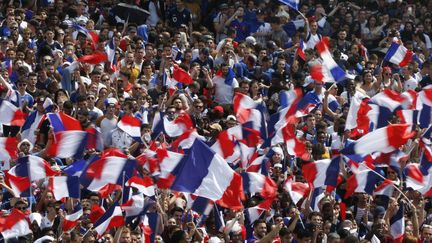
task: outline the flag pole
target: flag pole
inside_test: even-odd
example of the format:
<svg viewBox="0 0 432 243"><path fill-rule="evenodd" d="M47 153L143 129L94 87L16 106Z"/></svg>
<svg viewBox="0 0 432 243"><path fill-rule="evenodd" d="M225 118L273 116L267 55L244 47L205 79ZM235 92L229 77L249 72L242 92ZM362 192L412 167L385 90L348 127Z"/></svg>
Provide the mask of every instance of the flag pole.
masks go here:
<svg viewBox="0 0 432 243"><path fill-rule="evenodd" d="M123 203L124 196L124 192L125 178L125 171L123 171L122 176L122 187L121 202Z"/></svg>

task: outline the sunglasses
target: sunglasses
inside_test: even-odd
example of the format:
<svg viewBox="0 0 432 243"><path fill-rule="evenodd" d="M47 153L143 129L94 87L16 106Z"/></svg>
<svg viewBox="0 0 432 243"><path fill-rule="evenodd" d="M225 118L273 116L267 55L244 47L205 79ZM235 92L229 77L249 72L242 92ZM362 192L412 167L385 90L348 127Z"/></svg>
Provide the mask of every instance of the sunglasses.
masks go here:
<svg viewBox="0 0 432 243"><path fill-rule="evenodd" d="M22 207L15 207L16 209L21 210L25 210L28 208L24 206Z"/></svg>
<svg viewBox="0 0 432 243"><path fill-rule="evenodd" d="M94 100L96 98L94 97L87 97L87 100Z"/></svg>

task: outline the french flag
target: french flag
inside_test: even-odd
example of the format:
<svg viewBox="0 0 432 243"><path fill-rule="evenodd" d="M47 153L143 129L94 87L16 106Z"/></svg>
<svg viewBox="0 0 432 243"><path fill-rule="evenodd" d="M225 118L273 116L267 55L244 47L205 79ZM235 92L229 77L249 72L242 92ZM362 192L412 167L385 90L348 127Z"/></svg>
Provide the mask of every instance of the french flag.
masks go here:
<svg viewBox="0 0 432 243"><path fill-rule="evenodd" d="M156 235L158 222L158 213L154 212L150 213L147 213L143 216L140 218L142 219L140 225L141 231L143 232L142 235L143 242L147 243L148 241L149 243L154 242L154 240Z"/></svg>
<svg viewBox="0 0 432 243"><path fill-rule="evenodd" d="M105 51L107 55L108 60L110 64L110 69L114 72L118 71L117 70L117 66L116 68L117 63L115 57L115 48L113 38L109 41L108 45L105 46Z"/></svg>
<svg viewBox="0 0 432 243"><path fill-rule="evenodd" d="M320 56L323 61L322 65L316 65L312 67L310 72L313 79L317 81L326 82L338 82L344 80L346 75L345 71L340 67L338 65L333 58L331 53L329 49L329 37L324 37L321 41L316 44L316 48Z"/></svg>
<svg viewBox="0 0 432 243"><path fill-rule="evenodd" d="M73 212L71 214L65 215L63 222L63 230L64 232L68 232L72 230L78 225L79 221L79 220L83 214L83 210L82 209L81 204L77 204L74 208Z"/></svg>
<svg viewBox="0 0 432 243"><path fill-rule="evenodd" d="M56 200L59 201L64 198L68 197L73 198L80 198L80 190L79 177L75 176L57 176L55 177L50 177L48 180L48 187L50 191L52 191Z"/></svg>
<svg viewBox="0 0 432 243"><path fill-rule="evenodd" d="M121 207L118 204L118 202L115 202L105 213L102 217L97 220L97 221L94 225L94 229L97 233L99 238L107 231L111 229L116 227L120 227L124 225L124 219Z"/></svg>
<svg viewBox="0 0 432 243"><path fill-rule="evenodd" d="M13 238L27 235L33 232L30 229L29 224L24 213L19 210L15 209L13 209L11 213L8 216L0 218L0 232L3 237L3 239L7 241L9 239Z"/></svg>
<svg viewBox="0 0 432 243"><path fill-rule="evenodd" d="M133 116L128 115L124 115L118 123L117 125L119 129L120 129L126 133L130 136L135 140L137 141L141 141L141 121L137 118Z"/></svg>
<svg viewBox="0 0 432 243"><path fill-rule="evenodd" d="M0 123L5 124L3 125L18 126L22 126L25 122L25 113L20 109L10 102L6 100L0 100L0 114L2 114L0 117Z"/></svg>
<svg viewBox="0 0 432 243"><path fill-rule="evenodd" d="M410 132L410 124L392 124L385 127L376 130L372 132L367 134L356 141L349 144L341 150L341 153L345 155L351 155L355 154L362 155L370 154L374 152L381 152L388 153L393 151L397 149L408 141L408 139L412 138L415 134L414 132Z"/></svg>
<svg viewBox="0 0 432 243"><path fill-rule="evenodd" d="M77 62L82 62L91 64L95 65L100 63L105 62L109 59L108 58L107 54L102 52L97 51L91 54L82 56L83 57L78 58Z"/></svg>
<svg viewBox="0 0 432 243"><path fill-rule="evenodd" d="M297 49L296 55L302 59L304 61L306 61L305 52L304 52L306 48L306 44L302 38L301 38L299 43L299 47Z"/></svg>
<svg viewBox="0 0 432 243"><path fill-rule="evenodd" d="M49 113L48 112L47 117L55 133L61 132L64 131L77 130L81 131L82 129L80 122L76 119L62 112L58 112L60 113Z"/></svg>
<svg viewBox="0 0 432 243"><path fill-rule="evenodd" d="M404 204L400 202L399 207L397 212L390 220L390 233L394 241L398 243L401 243L404 237L405 229L404 209Z"/></svg>
<svg viewBox="0 0 432 243"><path fill-rule="evenodd" d="M363 170L356 173L354 173L347 181L347 191L345 195L345 198L347 198L356 192L366 193L370 195L372 195L376 185L383 180L382 179L382 178L377 175L373 172L369 170Z"/></svg>
<svg viewBox="0 0 432 243"><path fill-rule="evenodd" d="M418 115L418 119L420 128L428 128L432 121L432 89L424 89L418 93L417 105L417 109L419 113Z"/></svg>
<svg viewBox="0 0 432 243"><path fill-rule="evenodd" d="M272 146L281 143L285 143L287 150L287 152L291 155L293 155L304 159L307 160L309 159L309 155L306 149L306 147L305 143L298 138L297 139L295 127L293 124L286 124L285 126L278 130L273 138L272 137L271 144Z"/></svg>
<svg viewBox="0 0 432 243"><path fill-rule="evenodd" d="M238 160L241 154L241 153L238 142L238 137L234 135L238 130L236 129L240 129L240 125L238 126L237 126L221 132L216 139L215 143L211 144L211 149L229 163L234 163L234 161Z"/></svg>
<svg viewBox="0 0 432 243"><path fill-rule="evenodd" d="M183 113L178 116L174 121L169 121L167 117L161 112L156 113L153 121L152 132L152 138L154 139L160 135L161 132L167 135L172 138L180 136L189 130L193 129L194 126L191 118L187 113Z"/></svg>
<svg viewBox="0 0 432 243"><path fill-rule="evenodd" d="M17 149L18 141L16 137L0 137L0 161L8 161L12 159L16 159L18 155L17 153Z"/></svg>
<svg viewBox="0 0 432 243"><path fill-rule="evenodd" d="M244 123L248 120L249 120L251 109L255 109L256 108L258 104L250 97L249 96L239 92L236 92L233 99L233 104L234 112L239 120L239 122L243 124Z"/></svg>
<svg viewBox="0 0 432 243"><path fill-rule="evenodd" d="M400 66L401 67L403 67L407 65L411 62L413 54L413 52L408 50L408 49L401 44L399 43L393 42L389 48L384 58L384 60Z"/></svg>
<svg viewBox="0 0 432 243"><path fill-rule="evenodd" d="M174 65L173 74L173 76L172 76L177 82L182 83L188 85L192 84L193 82L193 80L189 73L184 70L180 67L176 65Z"/></svg>
<svg viewBox="0 0 432 243"><path fill-rule="evenodd" d="M296 88L296 89L285 91L281 91L280 94L280 109L289 108L286 112L287 113L290 115L295 114L295 110L298 103L301 99L303 95L302 96L302 91L300 88Z"/></svg>
<svg viewBox="0 0 432 243"><path fill-rule="evenodd" d="M22 127L21 128L21 138L23 139L27 139L32 143L34 144L36 139L35 131L37 130L40 125L42 120L43 120L44 115L40 115L38 111L37 110L32 112L31 112L29 116L26 119Z"/></svg>
<svg viewBox="0 0 432 243"><path fill-rule="evenodd" d="M300 9L299 8L300 2L300 0L279 0L279 2L280 2L287 5L292 8L296 10Z"/></svg>
<svg viewBox="0 0 432 243"><path fill-rule="evenodd" d="M80 177L81 184L85 186L88 190L93 191L97 191L99 190L108 184L113 184L122 185L124 179L126 180L131 177L136 165L136 161L128 159L127 155L126 155L121 151L117 149L110 149L105 151L101 158L97 160L90 163Z"/></svg>
<svg viewBox="0 0 432 243"><path fill-rule="evenodd" d="M137 176L133 176L126 182L126 186L132 187L137 189L140 193L142 193L147 196L155 196L155 187L153 181L150 177L146 177L142 178Z"/></svg>
<svg viewBox="0 0 432 243"><path fill-rule="evenodd" d="M291 179L287 179L285 183L284 184L284 188L289 194L294 204L296 204L301 200L304 198L307 198L310 192L310 188L308 184L306 183L299 182L295 182Z"/></svg>
<svg viewBox="0 0 432 243"><path fill-rule="evenodd" d="M228 165L220 156L216 154L205 144L199 140L195 140L188 156L182 164L177 174L171 189L181 192L187 192L210 199L222 206L234 209L241 209L242 205L241 201L244 197L242 182L242 177L228 166ZM190 173L192 171L195 173Z"/></svg>
<svg viewBox="0 0 432 243"><path fill-rule="evenodd" d="M411 188L414 190L421 191L425 187L428 180L429 174L429 172L423 168L418 164L414 163L413 163L406 165L406 166L403 171L405 177L406 185L407 188Z"/></svg>
<svg viewBox="0 0 432 243"><path fill-rule="evenodd" d="M86 142L89 134L85 131L73 130L69 130L67 131L60 131L55 134L55 138L52 144L47 146L47 155L51 157L66 158L74 158L78 159L82 157L87 143Z"/></svg>
<svg viewBox="0 0 432 243"><path fill-rule="evenodd" d="M133 195L128 201L121 205L121 209L124 210L126 219L125 222L127 224L131 222L135 218L145 213L149 207L149 206L154 205L154 202L144 198L144 196L141 192L140 194Z"/></svg>
<svg viewBox="0 0 432 243"><path fill-rule="evenodd" d="M203 141L205 140L205 137L199 135L196 129L192 129L185 132L174 140L171 144L171 148L173 151L177 151L180 149L184 150L185 149L190 149L190 148L193 144L195 140L195 139L199 139Z"/></svg>
<svg viewBox="0 0 432 243"><path fill-rule="evenodd" d="M303 168L304 176L308 183L312 184L314 188L325 186L336 187L339 173L340 165L339 167L340 157L338 156L331 159L327 159L315 161L304 165Z"/></svg>
<svg viewBox="0 0 432 243"><path fill-rule="evenodd" d="M375 196L379 196L385 200L384 204L386 205L385 208L387 208L388 203L390 199L393 195L394 189L393 183L391 180L385 179L380 185L374 189L373 194Z"/></svg>
<svg viewBox="0 0 432 243"><path fill-rule="evenodd" d="M260 219L264 212L265 214L266 210L266 209L259 206L258 204L258 206L247 208L244 211L245 217L247 220L249 224L247 225L253 225L253 224L256 220Z"/></svg>
<svg viewBox="0 0 432 243"><path fill-rule="evenodd" d="M177 167L181 165L181 162L184 157L184 155L182 154L169 151L166 149L157 149L156 152L156 156L158 163L158 168L160 172L157 183L158 187L166 189L170 187L174 181L175 177L175 171Z"/></svg>
<svg viewBox="0 0 432 243"><path fill-rule="evenodd" d="M370 99L371 102L382 107L384 107L388 109L392 112L396 110L397 109L401 109L403 104L406 100L406 98L399 93L390 89L384 89L383 91L377 94Z"/></svg>
<svg viewBox="0 0 432 243"><path fill-rule="evenodd" d="M318 96L315 92L307 92L298 103L296 109L295 116L298 117L302 117L307 115L313 110L321 104L321 101Z"/></svg>
<svg viewBox="0 0 432 243"><path fill-rule="evenodd" d="M214 206L214 202L211 200L207 198L202 197L187 193L184 193L187 199L187 203L186 207L201 215L206 216L208 216Z"/></svg>
<svg viewBox="0 0 432 243"><path fill-rule="evenodd" d="M263 198L267 199L271 199L277 196L277 186L276 184L271 178L258 173L248 172L242 172L241 175L243 179L243 189L245 193L249 193L252 195L259 193Z"/></svg>

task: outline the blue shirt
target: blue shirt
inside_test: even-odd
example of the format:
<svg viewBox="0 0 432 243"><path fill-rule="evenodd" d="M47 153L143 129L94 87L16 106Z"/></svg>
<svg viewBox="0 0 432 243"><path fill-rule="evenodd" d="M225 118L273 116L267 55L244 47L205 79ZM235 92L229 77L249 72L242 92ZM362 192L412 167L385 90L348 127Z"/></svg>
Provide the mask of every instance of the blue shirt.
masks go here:
<svg viewBox="0 0 432 243"><path fill-rule="evenodd" d="M248 22L244 21L241 22L236 19L237 20L232 21L230 25L232 27L236 30L236 37L234 40L237 42L244 41L250 34L250 26Z"/></svg>

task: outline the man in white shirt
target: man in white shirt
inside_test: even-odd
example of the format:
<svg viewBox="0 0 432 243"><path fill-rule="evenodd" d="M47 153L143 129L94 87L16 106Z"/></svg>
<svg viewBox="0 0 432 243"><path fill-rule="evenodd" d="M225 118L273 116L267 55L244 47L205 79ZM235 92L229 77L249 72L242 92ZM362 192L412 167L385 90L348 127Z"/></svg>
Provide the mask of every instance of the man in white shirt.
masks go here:
<svg viewBox="0 0 432 243"><path fill-rule="evenodd" d="M233 99L235 89L239 88L239 84L235 77L233 70L230 68L228 64L224 63L222 64L221 65L221 76L215 76L212 81L212 84L214 87L215 102L219 104L231 104Z"/></svg>

